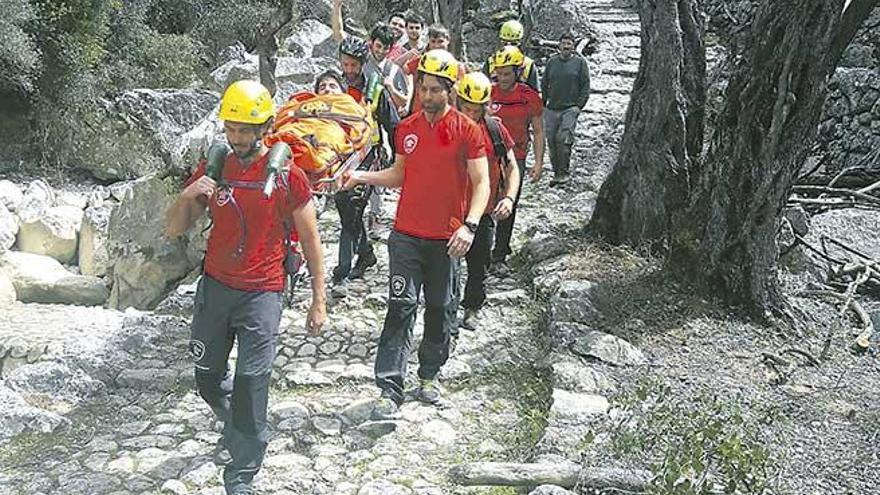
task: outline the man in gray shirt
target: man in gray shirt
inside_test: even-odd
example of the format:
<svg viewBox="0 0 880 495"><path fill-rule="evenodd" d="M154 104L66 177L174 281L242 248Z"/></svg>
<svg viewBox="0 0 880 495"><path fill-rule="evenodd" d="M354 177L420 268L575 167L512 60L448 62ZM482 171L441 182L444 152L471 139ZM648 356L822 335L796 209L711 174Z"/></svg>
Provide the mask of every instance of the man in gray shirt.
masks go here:
<svg viewBox="0 0 880 495"><path fill-rule="evenodd" d="M578 115L587 102L589 96L590 84L588 63L584 57L574 52L575 38L573 34L567 33L561 36L559 42L559 52L548 60L541 83L541 91L544 107L544 126L550 153L550 160L555 174L550 185L561 185L568 181L571 152Z"/></svg>

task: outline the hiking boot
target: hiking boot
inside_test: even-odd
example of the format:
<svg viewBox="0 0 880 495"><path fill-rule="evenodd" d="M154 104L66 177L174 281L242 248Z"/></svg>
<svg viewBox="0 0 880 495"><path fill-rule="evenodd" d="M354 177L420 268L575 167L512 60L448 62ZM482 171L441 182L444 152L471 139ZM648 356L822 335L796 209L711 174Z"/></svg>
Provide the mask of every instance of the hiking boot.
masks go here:
<svg viewBox="0 0 880 495"><path fill-rule="evenodd" d="M216 466L224 466L230 463L232 459L230 454L226 446L222 436L213 449L211 454L212 460Z"/></svg>
<svg viewBox="0 0 880 495"><path fill-rule="evenodd" d="M478 322L479 316L479 309L472 309L466 308L464 312L464 316L460 323L460 327L468 330L472 331L476 330Z"/></svg>
<svg viewBox="0 0 880 495"><path fill-rule="evenodd" d="M377 265L378 259L372 251L360 256L359 256L355 265L349 275L349 279L358 279L362 278L370 267Z"/></svg>
<svg viewBox="0 0 880 495"><path fill-rule="evenodd" d="M567 174L563 174L553 178L550 182L550 186L561 186L569 182L569 175Z"/></svg>
<svg viewBox="0 0 880 495"><path fill-rule="evenodd" d="M372 213L368 213L367 220L367 230L368 236L371 240L376 241L381 240L381 223L380 219L377 215Z"/></svg>
<svg viewBox="0 0 880 495"><path fill-rule="evenodd" d="M371 413L371 420L389 420L396 419L399 409L399 405L391 397L390 393L384 391L380 397L376 402Z"/></svg>
<svg viewBox="0 0 880 495"><path fill-rule="evenodd" d="M502 258L502 259L492 261L491 264L490 272L494 275L498 277L505 277L510 274L511 269L506 260Z"/></svg>
<svg viewBox="0 0 880 495"><path fill-rule="evenodd" d="M342 299L348 296L348 292L347 283L347 279L342 279L332 285L330 292L332 297L336 299Z"/></svg>
<svg viewBox="0 0 880 495"><path fill-rule="evenodd" d="M417 393L417 397L419 401L430 404L435 404L439 402L441 398L441 393L436 379L421 379L419 389Z"/></svg>

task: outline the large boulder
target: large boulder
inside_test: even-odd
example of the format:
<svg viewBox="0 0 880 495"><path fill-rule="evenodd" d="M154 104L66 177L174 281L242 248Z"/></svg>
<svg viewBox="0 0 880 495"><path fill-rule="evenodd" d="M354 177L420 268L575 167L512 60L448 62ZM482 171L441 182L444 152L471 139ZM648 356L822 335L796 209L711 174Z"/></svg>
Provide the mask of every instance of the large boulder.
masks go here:
<svg viewBox="0 0 880 495"><path fill-rule="evenodd" d="M114 205L110 203L105 203L99 206L92 206L85 210L79 238L78 251L78 264L82 274L101 277L106 275L115 260L111 259L108 248L108 233L109 221Z"/></svg>
<svg viewBox="0 0 880 495"><path fill-rule="evenodd" d="M24 197L24 193L18 185L8 180L0 180L0 206L4 206L11 211L15 212L22 201Z"/></svg>
<svg viewBox="0 0 880 495"><path fill-rule="evenodd" d="M7 307L13 304L17 299L15 288L10 278L4 273L0 272L0 308Z"/></svg>
<svg viewBox="0 0 880 495"><path fill-rule="evenodd" d="M12 280L18 299L23 302L54 303L90 306L103 304L107 299L108 291L103 281L96 277L78 275L68 272L56 259L46 256L14 251L9 251L0 257L0 270Z"/></svg>
<svg viewBox="0 0 880 495"><path fill-rule="evenodd" d="M331 36L313 47L312 56L315 57L325 57L334 58L338 57L339 43Z"/></svg>
<svg viewBox="0 0 880 495"><path fill-rule="evenodd" d="M123 186L114 189L114 194L121 200L111 211L107 228L110 255L115 261L112 271L112 289L109 302L110 306L116 308L134 307L140 309L151 309L157 305L175 282L181 279L198 264L198 257L188 254L189 241L198 237L201 229L194 227L188 236L172 240L167 239L164 234L165 224L165 212L176 197L174 181L170 178L161 179L155 175L127 183Z"/></svg>
<svg viewBox="0 0 880 495"><path fill-rule="evenodd" d="M124 180L137 178L155 173L166 175L173 172L181 173L192 165L190 158L193 152L188 147L192 140L187 134L214 113L219 102L219 94L209 91L186 89L172 89L160 90L139 89L124 92L113 100L103 100L103 107L85 127L90 130L84 134L80 158L81 165L98 178L104 180Z"/></svg>
<svg viewBox="0 0 880 495"><path fill-rule="evenodd" d="M259 80L259 60L257 55L251 54L245 51L234 53L235 56L220 66L211 73L211 80L215 89L220 92L224 91L232 82L243 79Z"/></svg>
<svg viewBox="0 0 880 495"><path fill-rule="evenodd" d="M320 73L335 65L336 61L332 58L328 57L311 58L279 57L277 61L275 75L277 83L288 82L296 84L309 84L313 83L315 76Z"/></svg>
<svg viewBox="0 0 880 495"><path fill-rule="evenodd" d="M297 24L296 31L282 43L282 48L289 52L291 56L302 58L313 56L314 47L320 44L332 36L332 29L323 23L313 19L306 19Z"/></svg>
<svg viewBox="0 0 880 495"><path fill-rule="evenodd" d="M572 351L576 354L595 359L617 366L638 366L646 363L646 358L640 350L625 340L612 335L596 331L590 331L576 339L572 346Z"/></svg>
<svg viewBox="0 0 880 495"><path fill-rule="evenodd" d="M2 204L0 204L0 252L10 249L15 243L19 227L19 218Z"/></svg>
<svg viewBox="0 0 880 495"><path fill-rule="evenodd" d="M40 409L31 405L19 394L0 382L0 440L5 441L20 434L28 432L50 433L65 424L69 424L68 420L57 414Z"/></svg>
<svg viewBox="0 0 880 495"><path fill-rule="evenodd" d="M846 210L833 210L814 216L810 220L810 229L806 237L806 242L813 246L823 246L822 240L823 236L832 238L874 259L880 259L880 242L878 242L878 233L880 233L880 215L873 211L865 210L848 209ZM851 253L831 243L824 243L828 255L838 259L860 259ZM807 255L819 266L829 268L827 260L811 251L807 251Z"/></svg>
<svg viewBox="0 0 880 495"><path fill-rule="evenodd" d="M103 383L91 377L72 363L68 364L54 361L43 361L19 367L9 373L4 373L4 378L10 387L27 399L33 399L43 404L52 404L52 409L59 410L67 410L93 397L105 388Z"/></svg>
<svg viewBox="0 0 880 495"><path fill-rule="evenodd" d="M34 180L28 185L20 202L16 210L20 218L29 218L39 216L45 209L55 205L56 199L56 195L53 189L44 180Z"/></svg>
<svg viewBox="0 0 880 495"><path fill-rule="evenodd" d="M22 216L17 239L17 248L21 251L30 253L50 256L64 263L68 263L74 260L77 247L77 237L83 217L83 210L74 206L52 206L41 210L36 214L30 214Z"/></svg>

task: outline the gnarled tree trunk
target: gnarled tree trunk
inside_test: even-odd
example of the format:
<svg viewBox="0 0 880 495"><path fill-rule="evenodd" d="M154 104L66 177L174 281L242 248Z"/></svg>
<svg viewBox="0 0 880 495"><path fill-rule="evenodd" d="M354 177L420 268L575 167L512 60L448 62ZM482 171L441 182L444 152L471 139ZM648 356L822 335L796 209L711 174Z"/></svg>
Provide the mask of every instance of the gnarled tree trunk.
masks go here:
<svg viewBox="0 0 880 495"><path fill-rule="evenodd" d="M441 23L449 29L451 38L450 43L450 51L459 59L462 53L462 16L463 0L436 0L436 3Z"/></svg>
<svg viewBox="0 0 880 495"><path fill-rule="evenodd" d="M686 205L691 163L698 159L702 148L705 98L705 54L702 40L703 28L695 0L640 0L638 5L641 19L641 58L625 120L625 130L616 164L601 188L590 224L592 230L610 242L637 245L665 240L674 214Z"/></svg>
<svg viewBox="0 0 880 495"><path fill-rule="evenodd" d="M782 300L778 285L776 235L782 211L797 171L804 161L815 136L822 106L827 90L826 83L836 66L841 52L856 30L846 26L860 24L877 0L849 1L847 19L841 26L844 0L767 0L759 9L752 24L752 34L742 52L727 88L726 98L704 164L690 168L694 186L689 208L675 223L671 236L671 263L693 279L717 290L731 301L755 310L761 315L780 308Z"/></svg>

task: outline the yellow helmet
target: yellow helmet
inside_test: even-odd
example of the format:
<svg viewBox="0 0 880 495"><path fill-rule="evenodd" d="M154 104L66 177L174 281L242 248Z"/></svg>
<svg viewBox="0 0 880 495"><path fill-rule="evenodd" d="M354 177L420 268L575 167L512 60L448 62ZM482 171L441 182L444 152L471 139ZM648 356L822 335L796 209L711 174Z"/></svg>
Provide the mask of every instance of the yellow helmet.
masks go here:
<svg viewBox="0 0 880 495"><path fill-rule="evenodd" d="M250 80L241 80L233 83L226 90L221 100L219 115L220 120L250 124L262 124L268 121L275 113L274 103L269 92L261 83Z"/></svg>
<svg viewBox="0 0 880 495"><path fill-rule="evenodd" d="M470 72L464 76L457 86L457 95L462 99L471 103L478 104L484 104L489 101L492 87L492 83L486 75L481 72Z"/></svg>
<svg viewBox="0 0 880 495"><path fill-rule="evenodd" d="M520 67L524 64L525 57L518 47L508 45L497 51L494 56L493 63L494 68L505 67L509 66Z"/></svg>
<svg viewBox="0 0 880 495"><path fill-rule="evenodd" d="M458 80L458 63L454 56L446 50L439 49L435 49L427 52L421 56L418 67L418 71L446 79L454 83Z"/></svg>
<svg viewBox="0 0 880 495"><path fill-rule="evenodd" d="M518 20L508 20L501 25L499 32L499 38L503 41L518 42L522 40L524 33L523 25Z"/></svg>

